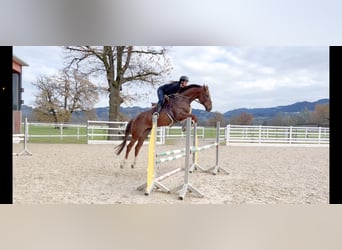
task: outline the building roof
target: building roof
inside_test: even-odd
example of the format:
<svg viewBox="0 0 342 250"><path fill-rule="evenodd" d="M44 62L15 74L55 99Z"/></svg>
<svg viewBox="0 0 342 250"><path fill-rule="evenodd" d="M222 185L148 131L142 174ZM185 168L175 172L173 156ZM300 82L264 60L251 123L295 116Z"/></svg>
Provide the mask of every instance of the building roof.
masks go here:
<svg viewBox="0 0 342 250"><path fill-rule="evenodd" d="M29 66L29 64L28 64L19 58L17 56L13 55L13 61L22 66Z"/></svg>

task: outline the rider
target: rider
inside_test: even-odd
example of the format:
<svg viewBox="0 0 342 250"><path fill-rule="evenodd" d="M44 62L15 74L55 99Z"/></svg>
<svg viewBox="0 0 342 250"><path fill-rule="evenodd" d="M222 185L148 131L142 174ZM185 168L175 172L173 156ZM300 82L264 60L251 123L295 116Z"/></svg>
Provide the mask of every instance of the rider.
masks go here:
<svg viewBox="0 0 342 250"><path fill-rule="evenodd" d="M158 99L158 101L156 109L156 113L158 113L158 115L160 111L164 100L164 95L170 95L176 93L181 88L183 88L187 86L189 79L187 76L181 76L179 80L180 81L174 81L170 83L160 86L157 91Z"/></svg>

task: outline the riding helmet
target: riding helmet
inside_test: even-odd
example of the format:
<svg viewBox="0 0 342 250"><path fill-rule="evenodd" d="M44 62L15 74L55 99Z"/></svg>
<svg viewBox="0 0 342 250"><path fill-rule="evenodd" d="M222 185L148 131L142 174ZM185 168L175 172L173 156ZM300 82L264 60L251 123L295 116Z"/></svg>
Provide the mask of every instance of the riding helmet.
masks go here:
<svg viewBox="0 0 342 250"><path fill-rule="evenodd" d="M186 76L181 76L179 81L189 81L189 78Z"/></svg>

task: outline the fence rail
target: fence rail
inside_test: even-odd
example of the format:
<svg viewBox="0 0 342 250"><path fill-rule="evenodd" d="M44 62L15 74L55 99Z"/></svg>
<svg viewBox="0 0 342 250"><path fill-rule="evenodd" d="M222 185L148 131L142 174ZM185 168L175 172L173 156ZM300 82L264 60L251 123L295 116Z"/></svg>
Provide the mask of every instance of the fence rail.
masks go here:
<svg viewBox="0 0 342 250"><path fill-rule="evenodd" d="M329 145L330 137L330 132L329 128L321 127L307 127L285 126L256 126L234 125L229 125L224 128L220 128L220 141L225 141L226 145L242 144L252 144L256 145L265 144L276 144L301 145L305 144L314 145ZM85 124L73 124L51 123L42 123L32 122L28 123L28 140L31 142L43 139L47 140L52 139L64 142L66 140L76 140L80 143L97 144L115 144L120 143L124 135L127 122L90 121ZM157 144L165 144L167 139L172 139L183 138L185 134L180 127L158 127L157 132ZM204 139L210 137L213 128L198 127L198 137Z"/></svg>
<svg viewBox="0 0 342 250"><path fill-rule="evenodd" d="M184 138L186 137L186 133L187 132L183 131L181 126L173 126L171 127L164 127L165 133L165 137L168 138ZM204 138L205 136L205 128L203 127L197 127L197 134L198 138Z"/></svg>
<svg viewBox="0 0 342 250"><path fill-rule="evenodd" d="M123 138L125 133L125 129L127 125L127 122L123 122L103 121L88 121L87 124L87 143L90 144L115 144L120 142Z"/></svg>
<svg viewBox="0 0 342 250"><path fill-rule="evenodd" d="M33 122L29 122L27 123L28 127L28 139L32 138L30 139L36 138L34 139L58 138L62 141L66 138L76 138L78 141L82 138L86 138L86 134L83 132L87 130L87 125L81 124L77 124L55 123L43 123Z"/></svg>
<svg viewBox="0 0 342 250"><path fill-rule="evenodd" d="M329 144L330 138L330 132L329 128L317 127L313 127L275 126L254 126L232 125L228 125L226 128L226 144L239 143L268 143L297 144L322 144L324 145Z"/></svg>

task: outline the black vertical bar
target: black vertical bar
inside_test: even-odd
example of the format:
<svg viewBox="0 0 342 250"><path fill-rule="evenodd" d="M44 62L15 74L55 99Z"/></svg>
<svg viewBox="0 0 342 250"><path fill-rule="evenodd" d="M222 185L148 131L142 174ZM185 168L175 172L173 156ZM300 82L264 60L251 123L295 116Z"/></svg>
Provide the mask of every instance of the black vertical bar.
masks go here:
<svg viewBox="0 0 342 250"><path fill-rule="evenodd" d="M338 121L339 117L338 112L340 113L338 109L342 105L337 103L339 98L337 95L340 93L337 89L342 82L342 70L341 66L342 58L342 47L338 46L330 46L329 51L330 85L330 113L329 117L330 131L330 160L329 183L329 203L334 204L342 204L342 181L340 157L339 152L340 146L338 145L341 141L341 136L337 133L342 131Z"/></svg>
<svg viewBox="0 0 342 250"><path fill-rule="evenodd" d="M0 46L0 116L3 122L2 121L0 136L0 150L1 154L0 173L0 204L13 204L13 189L12 156L13 158L12 151L12 109L12 46Z"/></svg>

